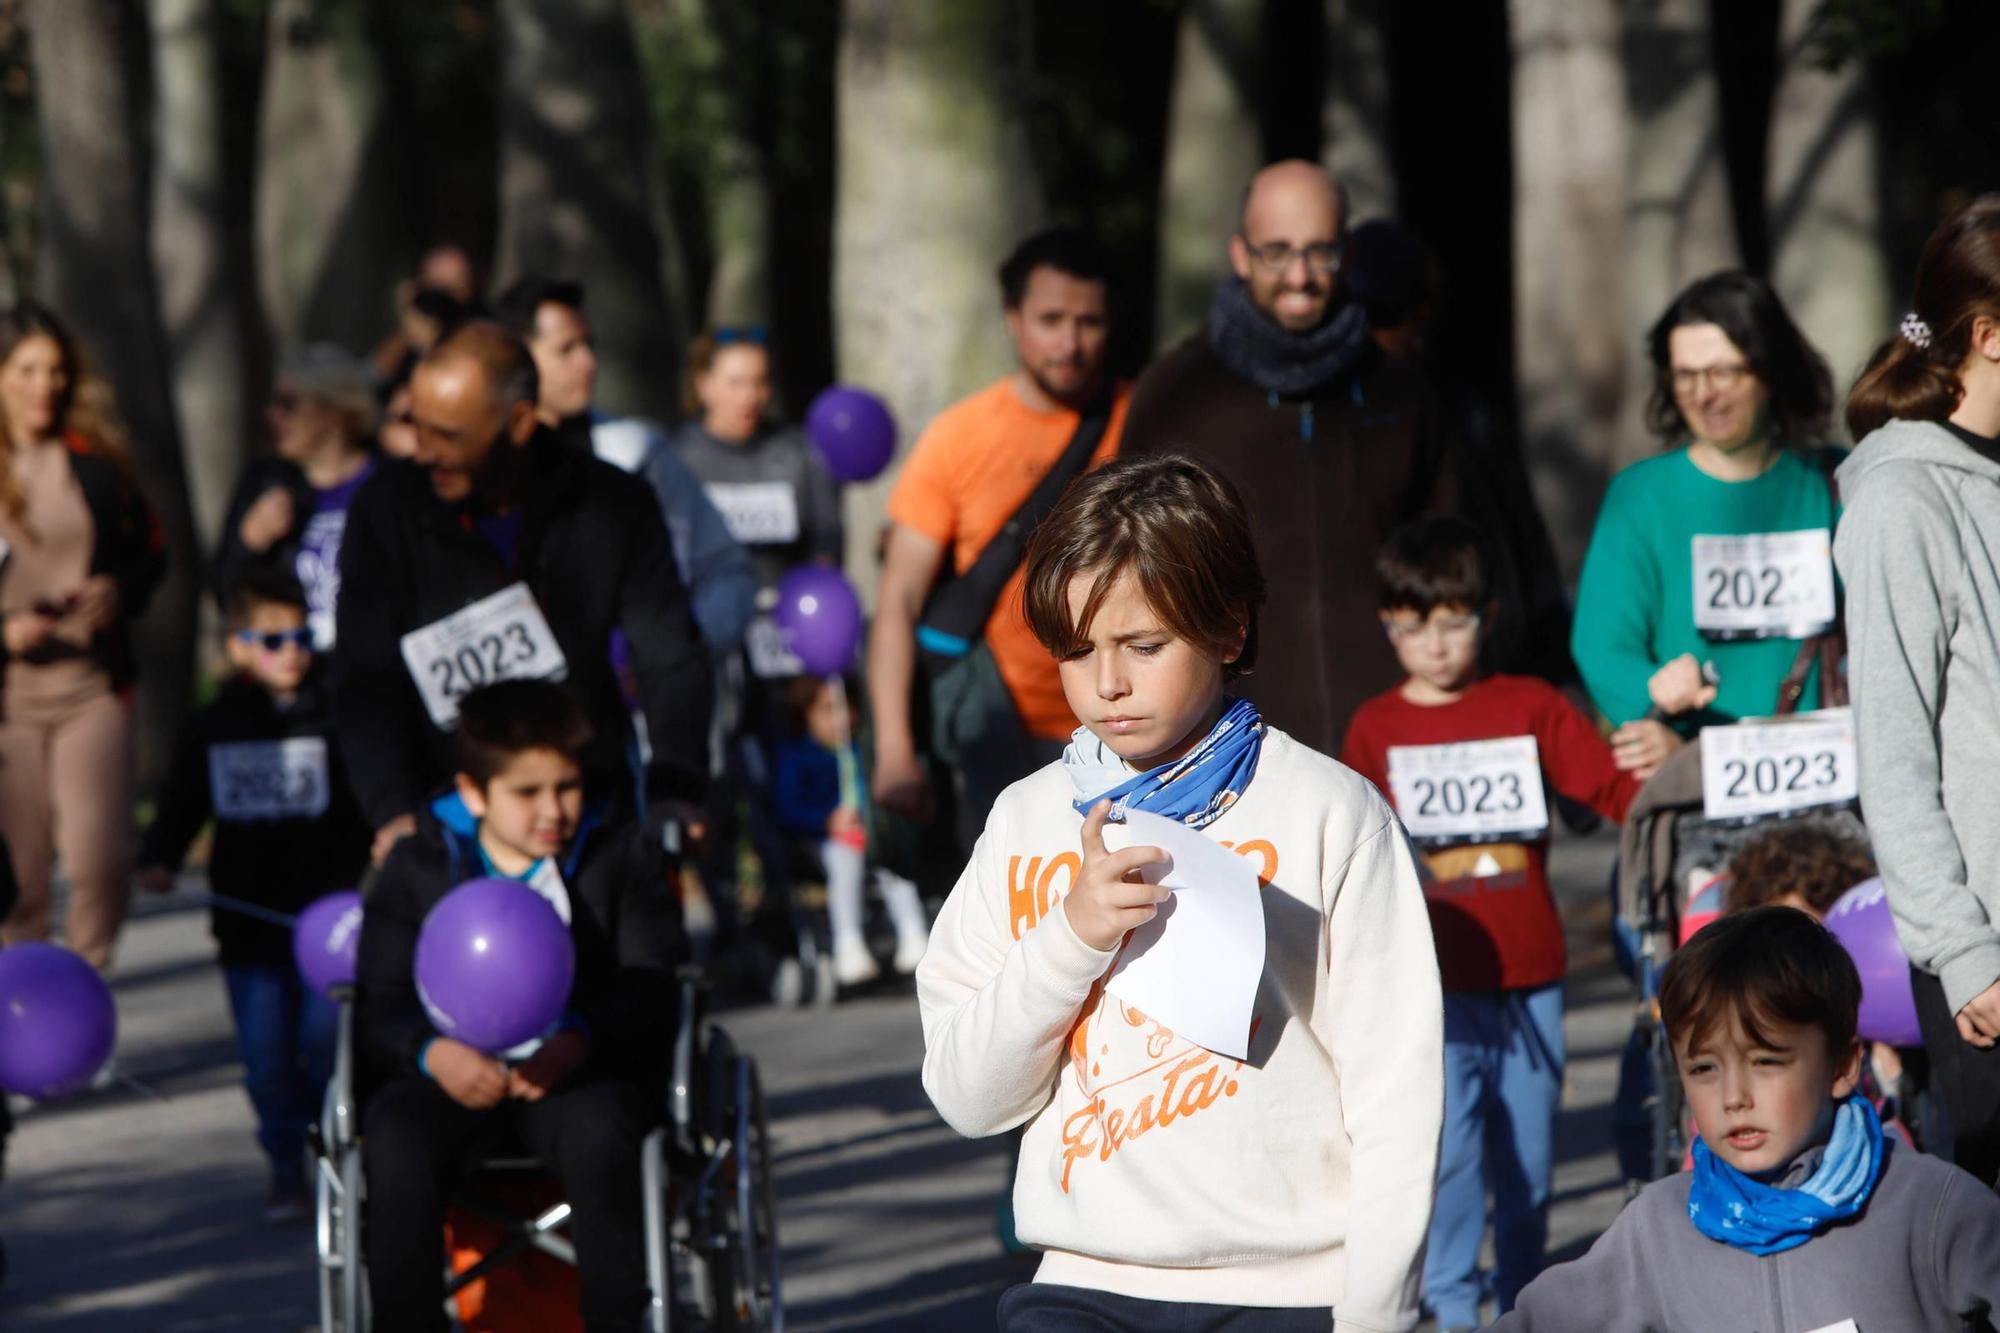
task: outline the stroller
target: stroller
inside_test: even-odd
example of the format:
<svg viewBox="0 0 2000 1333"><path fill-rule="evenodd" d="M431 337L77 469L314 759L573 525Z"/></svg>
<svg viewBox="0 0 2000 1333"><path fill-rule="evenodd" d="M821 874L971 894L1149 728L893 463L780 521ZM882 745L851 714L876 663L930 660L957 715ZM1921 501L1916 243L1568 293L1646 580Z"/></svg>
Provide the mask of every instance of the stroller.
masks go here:
<svg viewBox="0 0 2000 1333"><path fill-rule="evenodd" d="M1805 823L1866 842L1866 832L1853 794L1851 714L1831 709L1706 730L1675 752L1647 783L1629 810L1621 835L1614 920L1619 951L1629 953L1636 994L1633 1035L1625 1050L1614 1129L1628 1188L1679 1170L1689 1149L1687 1111L1658 1004L1660 973L1693 924L1718 911L1719 882L1738 851L1782 821ZM1817 785L1810 761L1806 778L1793 777L1802 765L1787 756L1806 752L1779 742L1770 724L1822 729L1831 755L1839 782ZM1721 779L1722 800L1705 790L1704 769L1711 782ZM1724 746L1736 757L1727 759L1713 752Z"/></svg>

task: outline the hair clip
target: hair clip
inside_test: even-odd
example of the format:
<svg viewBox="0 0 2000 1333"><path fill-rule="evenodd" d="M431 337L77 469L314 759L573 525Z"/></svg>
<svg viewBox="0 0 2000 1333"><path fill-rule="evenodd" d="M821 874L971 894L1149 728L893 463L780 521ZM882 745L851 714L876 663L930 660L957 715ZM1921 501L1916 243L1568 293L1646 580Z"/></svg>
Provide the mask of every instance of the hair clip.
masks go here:
<svg viewBox="0 0 2000 1333"><path fill-rule="evenodd" d="M1920 350L1927 349L1932 344L1933 336L1930 326L1912 310L1904 316L1900 325L1900 334Z"/></svg>

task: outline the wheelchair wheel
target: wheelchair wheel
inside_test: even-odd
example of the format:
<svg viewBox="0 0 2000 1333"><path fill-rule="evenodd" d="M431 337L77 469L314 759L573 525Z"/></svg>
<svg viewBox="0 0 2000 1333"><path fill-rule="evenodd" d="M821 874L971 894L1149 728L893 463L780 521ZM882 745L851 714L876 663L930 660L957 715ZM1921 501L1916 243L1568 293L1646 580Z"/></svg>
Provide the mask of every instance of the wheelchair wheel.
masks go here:
<svg viewBox="0 0 2000 1333"><path fill-rule="evenodd" d="M742 1327L778 1333L783 1327L782 1285L772 1153L760 1079L753 1060L742 1056L736 1063L736 1126L734 1138L736 1209L737 1307L748 1318Z"/></svg>

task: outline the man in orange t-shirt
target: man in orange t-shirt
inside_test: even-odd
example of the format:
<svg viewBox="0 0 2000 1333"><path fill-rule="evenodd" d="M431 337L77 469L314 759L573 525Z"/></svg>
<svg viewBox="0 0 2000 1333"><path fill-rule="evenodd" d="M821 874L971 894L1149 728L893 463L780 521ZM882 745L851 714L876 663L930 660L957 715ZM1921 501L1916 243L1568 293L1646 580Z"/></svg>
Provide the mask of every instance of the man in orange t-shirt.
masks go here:
<svg viewBox="0 0 2000 1333"><path fill-rule="evenodd" d="M874 798L887 808L920 820L930 817L931 795L911 720L918 620L949 550L955 572L962 575L1062 456L1103 383L1109 329L1108 270L1094 243L1076 231L1051 228L1025 240L999 269L1005 317L1019 359L1015 371L943 411L917 441L889 498L888 515L892 522L869 647L868 681L875 736ZM993 800L1004 787L1056 757L1077 724L1062 694L1055 663L1028 629L1021 608L1023 570L1016 568L987 620L983 638L1010 704L993 707L957 771L961 839L967 852ZM1093 465L1115 454L1130 391L1120 384Z"/></svg>

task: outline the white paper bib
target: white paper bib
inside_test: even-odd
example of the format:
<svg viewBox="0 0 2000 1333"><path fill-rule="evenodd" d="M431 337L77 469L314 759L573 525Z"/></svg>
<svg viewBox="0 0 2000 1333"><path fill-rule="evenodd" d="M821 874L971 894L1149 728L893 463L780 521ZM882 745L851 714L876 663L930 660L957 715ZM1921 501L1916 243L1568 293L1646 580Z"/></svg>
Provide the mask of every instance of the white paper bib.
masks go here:
<svg viewBox="0 0 2000 1333"><path fill-rule="evenodd" d="M448 729L456 722L459 698L477 687L503 680L523 678L561 680L567 673L566 659L534 597L525 583L517 583L401 637L401 652L430 718L441 729Z"/></svg>
<svg viewBox="0 0 2000 1333"><path fill-rule="evenodd" d="M212 807L217 820L234 821L319 817L330 805L327 741L322 737L294 737L278 740L222 743L211 746L208 754Z"/></svg>
<svg viewBox="0 0 2000 1333"><path fill-rule="evenodd" d="M1519 736L1487 740L1423 746L1393 746L1386 752L1392 799L1411 839L1426 845L1531 839L1545 834L1549 824L1536 737Z"/></svg>
<svg viewBox="0 0 2000 1333"><path fill-rule="evenodd" d="M1694 619L1697 630L1712 639L1807 638L1825 631L1835 618L1834 578L1828 529L1820 528L1799 531L1742 535L1697 535L1692 539Z"/></svg>

